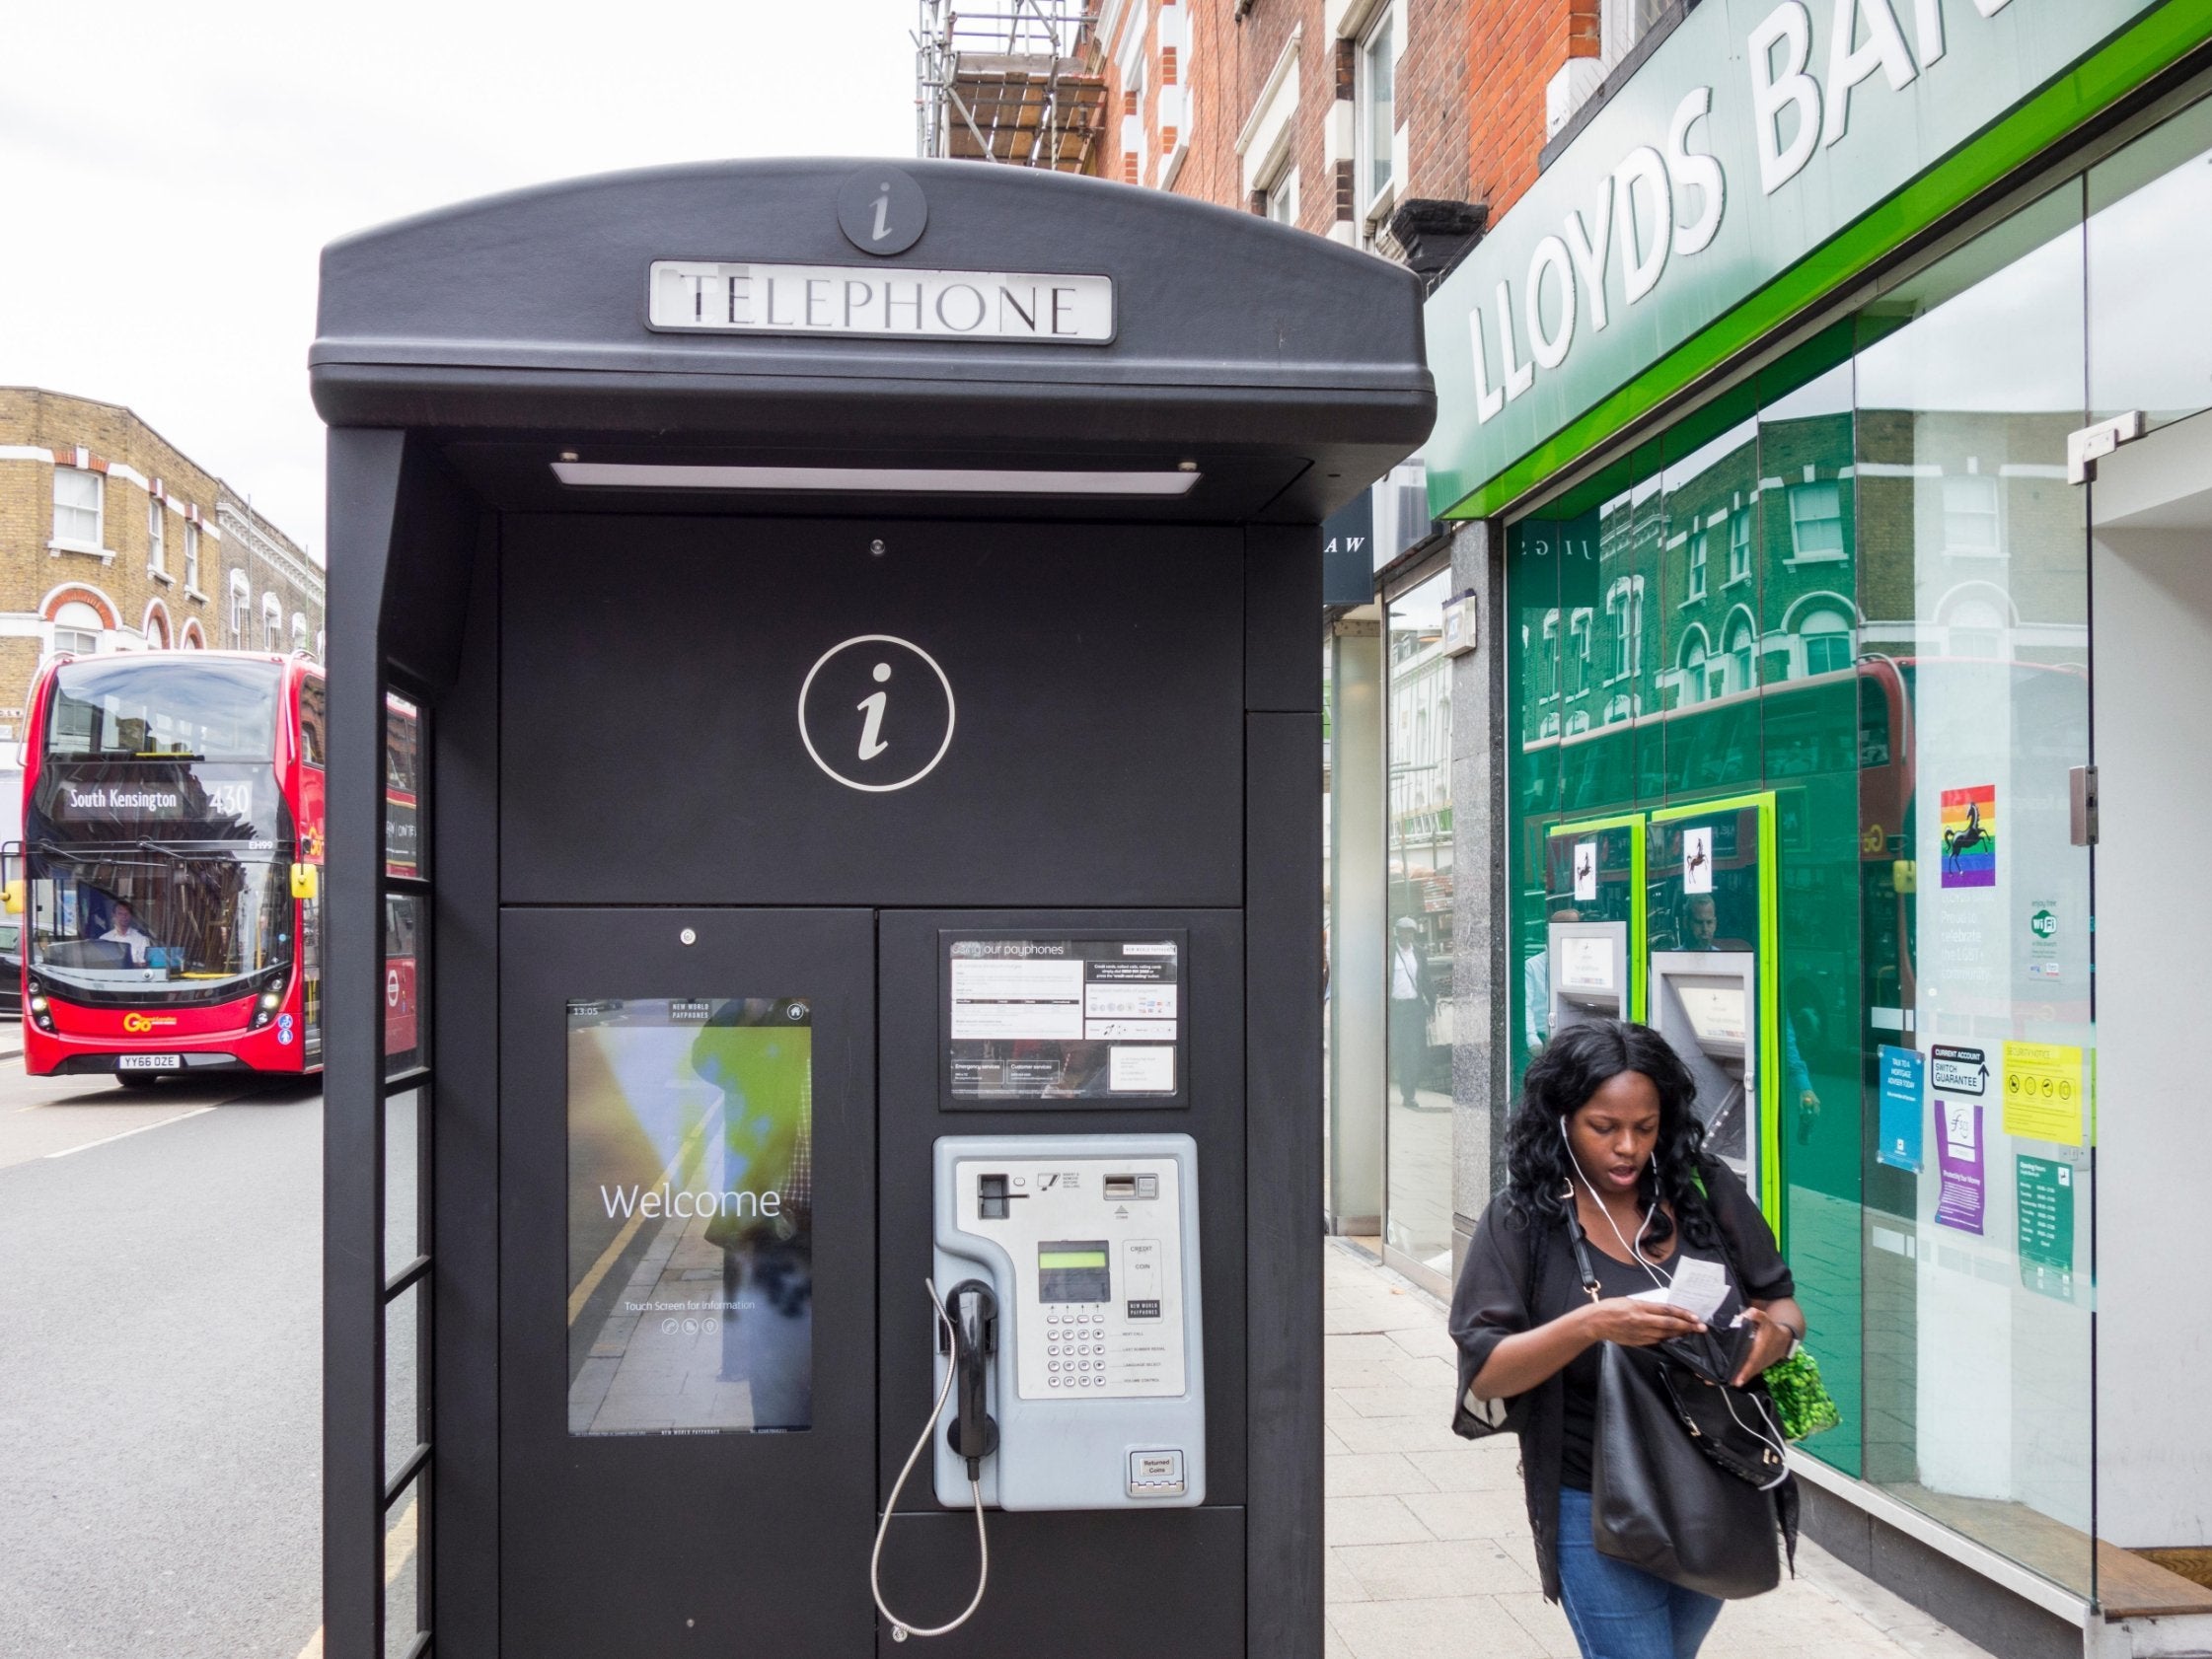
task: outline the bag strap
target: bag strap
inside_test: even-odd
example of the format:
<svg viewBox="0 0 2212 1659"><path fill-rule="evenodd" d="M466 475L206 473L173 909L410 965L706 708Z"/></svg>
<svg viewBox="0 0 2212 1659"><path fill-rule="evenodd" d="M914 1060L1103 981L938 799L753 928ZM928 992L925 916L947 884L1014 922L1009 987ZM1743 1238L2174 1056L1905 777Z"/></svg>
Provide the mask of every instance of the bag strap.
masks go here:
<svg viewBox="0 0 2212 1659"><path fill-rule="evenodd" d="M1579 1220L1574 1190L1571 1184L1564 1194L1564 1218L1578 1273L1584 1289L1591 1302L1601 1300L1601 1287L1588 1253L1585 1236Z"/></svg>

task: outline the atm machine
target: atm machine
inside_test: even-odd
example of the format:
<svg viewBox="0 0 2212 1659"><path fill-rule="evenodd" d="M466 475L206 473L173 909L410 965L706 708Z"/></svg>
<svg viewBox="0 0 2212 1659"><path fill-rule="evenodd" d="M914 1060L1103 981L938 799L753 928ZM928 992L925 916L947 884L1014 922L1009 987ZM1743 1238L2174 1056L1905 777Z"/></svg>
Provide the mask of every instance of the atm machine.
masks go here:
<svg viewBox="0 0 2212 1659"><path fill-rule="evenodd" d="M1629 1018L1628 924L1624 921L1574 921L1548 923L1549 1012L1548 1031L1554 1035L1571 1025L1593 1019Z"/></svg>
<svg viewBox="0 0 2212 1659"><path fill-rule="evenodd" d="M1707 1128L1707 1150L1736 1171L1752 1193L1760 1191L1759 1098L1758 1054L1760 1038L1756 955L1748 951L1665 951L1651 953L1649 986L1650 1022L1683 1060L1696 1084L1696 1111Z"/></svg>

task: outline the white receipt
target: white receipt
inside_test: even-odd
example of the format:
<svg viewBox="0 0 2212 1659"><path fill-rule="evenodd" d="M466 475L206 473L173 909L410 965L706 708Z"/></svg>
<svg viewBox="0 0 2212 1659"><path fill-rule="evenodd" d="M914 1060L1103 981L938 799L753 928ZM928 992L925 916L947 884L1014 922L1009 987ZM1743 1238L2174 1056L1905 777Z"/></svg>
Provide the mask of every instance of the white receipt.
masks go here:
<svg viewBox="0 0 2212 1659"><path fill-rule="evenodd" d="M1718 1262L1682 1256L1678 1260L1669 1285L1635 1294L1631 1299L1674 1305L1689 1311L1701 1322L1710 1323L1726 1298L1729 1288L1727 1269Z"/></svg>

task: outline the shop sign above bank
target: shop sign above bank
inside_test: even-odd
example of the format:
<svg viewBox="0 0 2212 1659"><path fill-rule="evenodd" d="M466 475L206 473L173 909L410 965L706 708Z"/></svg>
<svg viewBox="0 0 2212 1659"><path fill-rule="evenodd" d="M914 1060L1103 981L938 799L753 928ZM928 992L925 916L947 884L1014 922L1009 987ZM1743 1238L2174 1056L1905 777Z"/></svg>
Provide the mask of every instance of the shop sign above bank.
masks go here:
<svg viewBox="0 0 2212 1659"><path fill-rule="evenodd" d="M648 278L648 323L655 330L773 334L814 334L1030 341L1070 345L1111 343L1115 334L1114 283L1102 275L929 270L887 265L855 266L668 260L653 261Z"/></svg>
<svg viewBox="0 0 2212 1659"><path fill-rule="evenodd" d="M1428 303L1428 342L1440 409L1427 453L1433 513L1489 511L1504 501L1490 485L1679 346L1876 209L2129 23L2159 9L2159 0L1706 0L1678 26Z"/></svg>

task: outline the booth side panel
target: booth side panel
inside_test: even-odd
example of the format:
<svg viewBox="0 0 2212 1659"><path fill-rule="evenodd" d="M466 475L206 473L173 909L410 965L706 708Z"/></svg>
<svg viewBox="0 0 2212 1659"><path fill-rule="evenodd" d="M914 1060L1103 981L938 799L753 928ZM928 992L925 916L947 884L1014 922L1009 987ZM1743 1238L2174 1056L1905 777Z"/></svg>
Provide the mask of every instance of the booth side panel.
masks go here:
<svg viewBox="0 0 2212 1659"><path fill-rule="evenodd" d="M375 1659L383 1652L381 1284L381 1137L378 1132L383 975L379 888L384 805L383 603L405 441L398 432L336 429L329 437L329 736L337 762L329 773L325 1116L323 1650L328 1659Z"/></svg>
<svg viewBox="0 0 2212 1659"><path fill-rule="evenodd" d="M1322 604L1321 533L1314 527L1253 527L1246 530L1245 706L1248 711L1317 711L1321 708Z"/></svg>
<svg viewBox="0 0 2212 1659"><path fill-rule="evenodd" d="M1247 1274L1250 1416L1247 1547L1248 1651L1278 1659L1319 1659L1323 1624L1321 998L1320 720L1317 714L1252 713L1246 719Z"/></svg>
<svg viewBox="0 0 2212 1659"><path fill-rule="evenodd" d="M434 1183L429 1216L436 1263L434 1343L436 1458L432 1466L433 1625L439 1652L453 1659L488 1659L498 1650L498 1192L499 1189L498 1028L498 605L500 525L487 516L479 531L456 684L435 709L431 869L436 879L434 1032L452 1035L440 1047L429 1132Z"/></svg>

